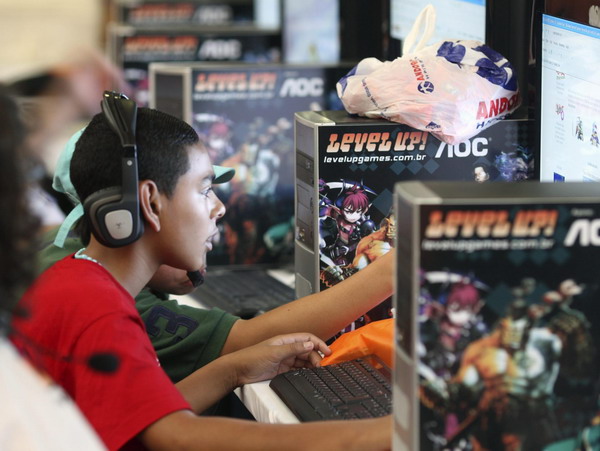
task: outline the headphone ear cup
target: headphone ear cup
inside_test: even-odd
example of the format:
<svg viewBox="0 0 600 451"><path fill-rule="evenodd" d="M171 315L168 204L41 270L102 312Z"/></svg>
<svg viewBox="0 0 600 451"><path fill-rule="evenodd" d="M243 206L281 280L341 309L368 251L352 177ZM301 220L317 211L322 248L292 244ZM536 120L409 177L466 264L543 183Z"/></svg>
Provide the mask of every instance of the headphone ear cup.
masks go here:
<svg viewBox="0 0 600 451"><path fill-rule="evenodd" d="M97 191L86 198L83 204L85 214L88 219L92 234L102 244L109 247L119 247L132 243L140 237L143 231L143 225L141 224L138 211L130 210L137 207L137 203L130 205L123 201L122 191L120 187L110 187Z"/></svg>

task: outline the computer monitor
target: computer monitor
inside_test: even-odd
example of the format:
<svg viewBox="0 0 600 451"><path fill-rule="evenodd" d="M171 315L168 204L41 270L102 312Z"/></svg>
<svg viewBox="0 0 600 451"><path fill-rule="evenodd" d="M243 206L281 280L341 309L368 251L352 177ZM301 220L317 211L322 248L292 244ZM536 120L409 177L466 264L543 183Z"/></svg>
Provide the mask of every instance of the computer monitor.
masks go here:
<svg viewBox="0 0 600 451"><path fill-rule="evenodd" d="M286 63L337 63L340 59L340 34L339 14L340 4L339 0L305 0L301 2L297 0L283 0L282 7L282 26L283 58Z"/></svg>
<svg viewBox="0 0 600 451"><path fill-rule="evenodd" d="M435 31L429 43L434 43L444 39L464 39L485 41L486 27L486 0L390 0L390 38L399 41L403 41L411 30L418 15L428 3L435 7L437 17Z"/></svg>
<svg viewBox="0 0 600 451"><path fill-rule="evenodd" d="M600 181L600 145L598 131L600 124L600 81L597 76L600 70L600 29L584 24L541 13L540 40L538 62L538 118L540 146L540 181Z"/></svg>

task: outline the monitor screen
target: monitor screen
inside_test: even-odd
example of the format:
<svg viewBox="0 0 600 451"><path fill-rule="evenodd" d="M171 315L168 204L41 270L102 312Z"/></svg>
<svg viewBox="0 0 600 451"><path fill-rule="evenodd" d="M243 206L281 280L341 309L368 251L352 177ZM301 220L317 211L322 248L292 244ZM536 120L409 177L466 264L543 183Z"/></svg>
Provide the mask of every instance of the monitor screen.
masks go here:
<svg viewBox="0 0 600 451"><path fill-rule="evenodd" d="M540 137L540 181L600 181L600 145L598 133L600 122L600 80L597 75L600 71L600 29L544 14L541 20L540 61L538 65L540 75L539 98L538 102Z"/></svg>
<svg viewBox="0 0 600 451"><path fill-rule="evenodd" d="M434 6L436 11L436 21L435 32L428 43L432 44L444 39L459 39L485 41L486 30L485 26L486 8L486 0L391 0L390 7L390 38L403 41L410 31L418 15L424 7L430 4Z"/></svg>
<svg viewBox="0 0 600 451"><path fill-rule="evenodd" d="M339 0L305 0L301 2L297 0L284 0L283 4L282 36L284 61L288 63L337 63L340 59L339 16Z"/></svg>

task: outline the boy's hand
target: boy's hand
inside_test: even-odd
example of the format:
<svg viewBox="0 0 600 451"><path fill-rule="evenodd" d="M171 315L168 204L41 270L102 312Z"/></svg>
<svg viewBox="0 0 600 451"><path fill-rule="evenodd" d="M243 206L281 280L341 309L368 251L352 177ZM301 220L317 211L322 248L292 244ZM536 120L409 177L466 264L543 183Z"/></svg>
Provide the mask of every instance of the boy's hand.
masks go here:
<svg viewBox="0 0 600 451"><path fill-rule="evenodd" d="M331 354L329 347L319 338L309 333L298 333L294 334L281 335L236 352L230 355L235 364L238 385L247 384L264 380L271 379L278 374L288 371L294 368L315 367L320 365L321 357L320 353L327 355Z"/></svg>

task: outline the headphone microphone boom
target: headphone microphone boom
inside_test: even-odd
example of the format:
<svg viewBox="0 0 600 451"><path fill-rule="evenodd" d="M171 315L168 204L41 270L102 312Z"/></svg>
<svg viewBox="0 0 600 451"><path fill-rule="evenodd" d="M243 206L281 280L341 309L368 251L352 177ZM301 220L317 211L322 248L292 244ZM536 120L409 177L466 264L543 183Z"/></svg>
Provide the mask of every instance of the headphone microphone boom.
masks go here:
<svg viewBox="0 0 600 451"><path fill-rule="evenodd" d="M204 283L204 278L201 272L199 271L191 271L187 272L187 275L190 280L195 288L198 287Z"/></svg>

